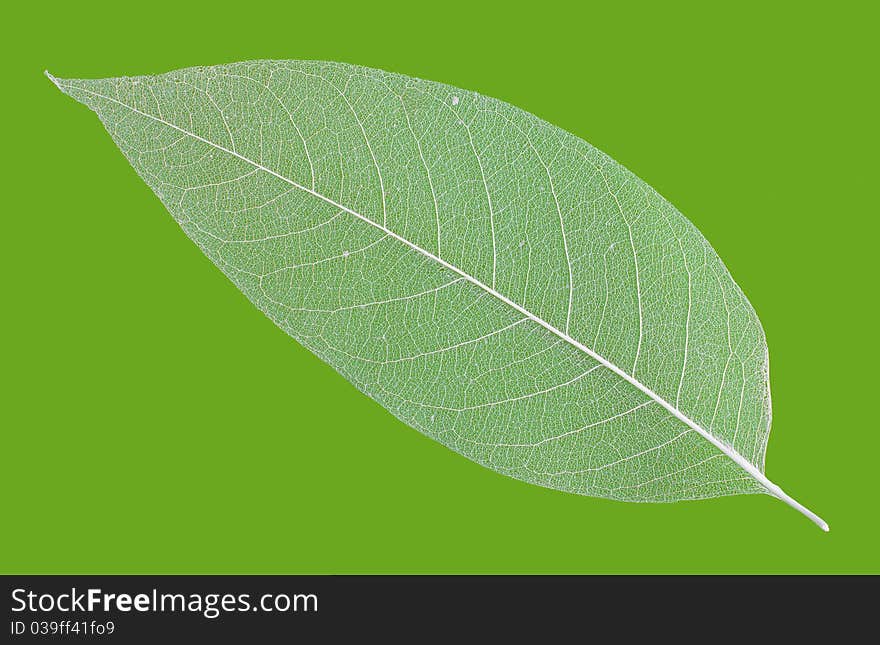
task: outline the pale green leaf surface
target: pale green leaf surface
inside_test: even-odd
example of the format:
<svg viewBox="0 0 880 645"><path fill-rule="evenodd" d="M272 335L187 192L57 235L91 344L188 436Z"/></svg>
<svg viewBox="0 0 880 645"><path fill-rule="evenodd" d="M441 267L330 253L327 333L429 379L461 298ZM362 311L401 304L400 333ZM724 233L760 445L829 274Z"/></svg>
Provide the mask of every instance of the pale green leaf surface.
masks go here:
<svg viewBox="0 0 880 645"><path fill-rule="evenodd" d="M259 61L133 78L55 81L61 89L96 112L123 153L188 235L261 311L360 389L406 423L461 454L496 471L531 483L580 494L640 502L663 502L757 492L781 493L762 476L771 419L767 346L757 315L708 242L676 209L636 176L584 141L507 103L445 85L346 64L299 61Z"/></svg>

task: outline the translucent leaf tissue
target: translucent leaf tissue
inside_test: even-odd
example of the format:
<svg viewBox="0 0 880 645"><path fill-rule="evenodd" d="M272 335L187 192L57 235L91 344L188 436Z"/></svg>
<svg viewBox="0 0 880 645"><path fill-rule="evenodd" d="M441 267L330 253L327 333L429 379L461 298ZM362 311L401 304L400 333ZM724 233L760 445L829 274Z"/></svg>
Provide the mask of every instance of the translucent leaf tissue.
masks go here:
<svg viewBox="0 0 880 645"><path fill-rule="evenodd" d="M636 502L663 502L750 493L773 494L827 530L827 524L764 476L764 457L771 424L768 353L764 332L754 310L709 243L690 222L643 181L586 142L509 104L451 86L347 64L310 61L256 61L139 77L90 80L51 79L61 90L95 111L119 148L190 238L247 297L278 326L406 424L491 470L534 484L579 494Z"/></svg>

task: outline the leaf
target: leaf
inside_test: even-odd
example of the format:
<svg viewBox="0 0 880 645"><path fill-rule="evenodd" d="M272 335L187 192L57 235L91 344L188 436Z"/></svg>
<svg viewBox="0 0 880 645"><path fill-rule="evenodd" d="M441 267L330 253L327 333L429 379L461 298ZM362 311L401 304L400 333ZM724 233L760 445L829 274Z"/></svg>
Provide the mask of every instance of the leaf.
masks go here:
<svg viewBox="0 0 880 645"><path fill-rule="evenodd" d="M764 458L771 420L767 345L758 317L707 241L677 210L637 177L586 142L508 104L450 86L346 64L303 61L258 61L139 77L96 80L53 80L60 89L96 112L120 149L193 241L277 325L404 422L472 460L517 479L573 493L638 502L662 502L749 493L770 493L786 502L827 530L826 524L764 477Z"/></svg>

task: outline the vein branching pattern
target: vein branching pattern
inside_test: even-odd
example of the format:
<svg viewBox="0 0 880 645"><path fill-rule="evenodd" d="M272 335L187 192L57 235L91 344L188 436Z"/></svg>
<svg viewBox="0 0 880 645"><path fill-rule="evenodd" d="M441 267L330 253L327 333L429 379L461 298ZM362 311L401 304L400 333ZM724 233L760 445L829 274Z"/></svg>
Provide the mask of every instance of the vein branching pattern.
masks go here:
<svg viewBox="0 0 880 645"><path fill-rule="evenodd" d="M584 141L505 102L437 83L345 64L302 61L257 61L143 77L52 81L96 112L120 149L188 235L261 311L281 328L404 422L480 464L520 480L575 493L638 502L664 502L748 493L770 493L792 505L827 530L826 524L771 483L762 472L771 419L767 345L758 317L710 245L688 220L639 178Z"/></svg>

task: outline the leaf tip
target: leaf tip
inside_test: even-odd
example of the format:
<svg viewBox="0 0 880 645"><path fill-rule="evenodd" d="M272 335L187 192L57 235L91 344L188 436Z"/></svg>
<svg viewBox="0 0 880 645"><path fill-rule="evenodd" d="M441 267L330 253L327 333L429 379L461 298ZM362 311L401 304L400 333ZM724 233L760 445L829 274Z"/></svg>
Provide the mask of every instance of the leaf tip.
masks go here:
<svg viewBox="0 0 880 645"><path fill-rule="evenodd" d="M59 89L64 93L64 89L61 85L59 80L51 74L48 70L44 70L45 76Z"/></svg>

